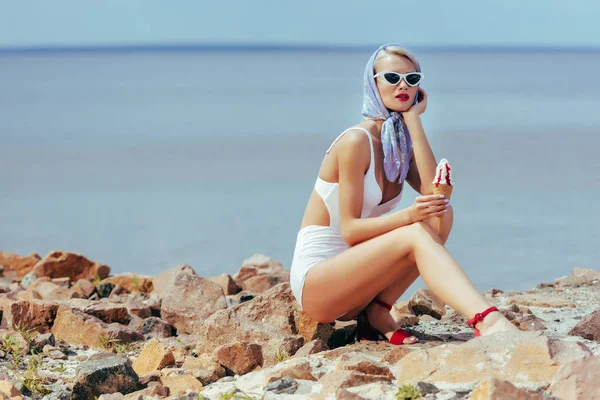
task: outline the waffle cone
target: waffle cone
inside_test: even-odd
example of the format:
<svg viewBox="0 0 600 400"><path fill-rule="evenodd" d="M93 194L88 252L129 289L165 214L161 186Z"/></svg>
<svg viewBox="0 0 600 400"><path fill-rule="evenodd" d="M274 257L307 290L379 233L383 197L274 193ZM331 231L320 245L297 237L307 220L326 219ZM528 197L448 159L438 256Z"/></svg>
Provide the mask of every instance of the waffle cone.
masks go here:
<svg viewBox="0 0 600 400"><path fill-rule="evenodd" d="M438 185L434 185L433 191L434 195L444 195L446 199L450 199L453 190L453 186L452 185L444 184L436 184ZM437 222L436 226L436 230L438 234L441 232L441 223L443 216L441 216L436 218Z"/></svg>

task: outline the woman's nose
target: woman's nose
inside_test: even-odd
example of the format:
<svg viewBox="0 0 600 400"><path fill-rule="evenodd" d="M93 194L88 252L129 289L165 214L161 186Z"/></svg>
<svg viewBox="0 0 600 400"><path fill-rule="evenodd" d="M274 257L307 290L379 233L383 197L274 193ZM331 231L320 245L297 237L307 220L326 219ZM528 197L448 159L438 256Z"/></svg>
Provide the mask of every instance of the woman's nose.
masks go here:
<svg viewBox="0 0 600 400"><path fill-rule="evenodd" d="M399 84L399 87L402 88L408 88L409 86L404 78L402 78Z"/></svg>

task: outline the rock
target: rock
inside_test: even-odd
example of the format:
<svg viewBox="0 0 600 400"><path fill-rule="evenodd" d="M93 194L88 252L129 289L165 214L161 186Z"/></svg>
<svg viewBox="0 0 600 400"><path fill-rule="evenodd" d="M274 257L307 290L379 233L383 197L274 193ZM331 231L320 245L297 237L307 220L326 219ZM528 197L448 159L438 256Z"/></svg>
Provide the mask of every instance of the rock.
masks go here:
<svg viewBox="0 0 600 400"><path fill-rule="evenodd" d="M79 254L62 251L52 251L36 263L32 272L39 277L46 276L53 278L69 277L71 281L76 281L80 279L94 280L97 276L101 279L106 278L110 272L110 267L100 263L94 262Z"/></svg>
<svg viewBox="0 0 600 400"><path fill-rule="evenodd" d="M338 360L336 367L339 370L351 370L360 372L369 375L378 375L385 376L393 380L394 376L386 365L380 362L374 360L363 354L356 352L351 353L347 353L341 356Z"/></svg>
<svg viewBox="0 0 600 400"><path fill-rule="evenodd" d="M543 321L534 315L528 315L517 320L518 326L521 330L528 331L536 331L545 330L546 326Z"/></svg>
<svg viewBox="0 0 600 400"><path fill-rule="evenodd" d="M126 357L120 356L112 356L97 360L88 360L79 365L76 370L76 381L73 387L73 398L82 399L91 399L96 396L118 392L125 394L133 392L139 389L139 378L133 369L130 362Z"/></svg>
<svg viewBox="0 0 600 400"><path fill-rule="evenodd" d="M116 341L120 344L124 344L139 340L143 340L143 336L139 333L132 330L127 327L117 323L108 324L97 318L88 314L61 306L58 310L57 315L52 328L52 332L57 340L63 340L72 345L87 345L91 347L100 348L106 347L108 340Z"/></svg>
<svg viewBox="0 0 600 400"><path fill-rule="evenodd" d="M172 352L166 348L155 339L152 339L147 342L139 356L137 357L133 363L133 368L136 373L141 376L156 370L160 370L175 363L175 360Z"/></svg>
<svg viewBox="0 0 600 400"><path fill-rule="evenodd" d="M568 334L572 336L579 336L589 340L600 342L600 308L585 317L571 329Z"/></svg>
<svg viewBox="0 0 600 400"><path fill-rule="evenodd" d="M109 282L103 282L105 283L101 283L96 286L96 294L97 294L99 298L108 298L111 294L115 287L115 285Z"/></svg>
<svg viewBox="0 0 600 400"><path fill-rule="evenodd" d="M292 356L304 343L316 339L320 339L326 342L330 339L326 336L331 329L319 327L326 324L320 324L304 315L292 294L288 283L283 283L258 296L250 302L243 303L234 307L216 312L195 332L197 338L196 349L198 354L211 353L216 346L243 341L260 344L263 348L264 361L266 366L275 364L280 356Z"/></svg>
<svg viewBox="0 0 600 400"><path fill-rule="evenodd" d="M0 277L0 293L7 293L11 291L12 280L8 278L2 277Z"/></svg>
<svg viewBox="0 0 600 400"><path fill-rule="evenodd" d="M365 398L354 393L349 391L350 390L339 388L336 392L335 399L338 400L364 400Z"/></svg>
<svg viewBox="0 0 600 400"><path fill-rule="evenodd" d="M26 275L32 271L36 263L40 260L40 256L36 253L32 253L28 256L22 256L12 253L4 251L0 251L0 264L2 264L4 268L3 272L3 276L14 280L22 280Z"/></svg>
<svg viewBox="0 0 600 400"><path fill-rule="evenodd" d="M548 391L552 395L565 400L583 400L600 399L600 382L597 378L600 370L600 356L591 356L583 359L575 360L562 364L553 379Z"/></svg>
<svg viewBox="0 0 600 400"><path fill-rule="evenodd" d="M313 374L310 362L305 359L294 359L283 363L283 364L276 367L269 373L265 376L265 384L271 383L285 378L298 379L302 380L317 381L317 380Z"/></svg>
<svg viewBox="0 0 600 400"><path fill-rule="evenodd" d="M19 332L11 330L0 329L0 337L6 344L0 347L5 351L11 352L14 351L23 356L27 355L30 351L30 345L28 340L26 340L23 334ZM9 346L8 343L13 343Z"/></svg>
<svg viewBox="0 0 600 400"><path fill-rule="evenodd" d="M32 285L38 278L33 272L29 272L31 273L26 274L20 282L22 287L26 288Z"/></svg>
<svg viewBox="0 0 600 400"><path fill-rule="evenodd" d="M220 286L200 276L183 271L178 274L164 290L161 311L162 319L172 325L179 331L186 333L192 333L210 316L217 311L227 308L227 303Z"/></svg>
<svg viewBox="0 0 600 400"><path fill-rule="evenodd" d="M504 292L500 289L493 288L489 290L485 293L491 296L491 297L495 297L499 295L500 294L504 294Z"/></svg>
<svg viewBox="0 0 600 400"><path fill-rule="evenodd" d="M244 261L240 269L234 276L235 282L241 289L256 293L263 293L279 283L285 282L289 282L289 271L285 269L281 263L270 257L260 254L255 254Z"/></svg>
<svg viewBox="0 0 600 400"><path fill-rule="evenodd" d="M102 302L100 303L87 303L86 307L80 311L94 316L106 323L117 323L127 325L131 319L128 313L128 309L124 305L110 302Z"/></svg>
<svg viewBox="0 0 600 400"><path fill-rule="evenodd" d="M531 400L544 400L544 395L530 390L519 388L508 381L492 378L488 378L479 382L472 392L469 400L494 400L498 399Z"/></svg>
<svg viewBox="0 0 600 400"><path fill-rule="evenodd" d="M112 300L117 302L121 302L121 296L128 294L127 290L122 287L122 286L118 285L114 285L108 282L103 282L105 283L101 283L101 285L105 285L109 284L114 286L113 287L108 296L108 298Z"/></svg>
<svg viewBox="0 0 600 400"><path fill-rule="evenodd" d="M436 319L441 319L445 314L445 304L439 299L428 289L419 289L411 298L409 301L408 307L414 315L419 316L425 314L430 315Z"/></svg>
<svg viewBox="0 0 600 400"><path fill-rule="evenodd" d="M148 276L132 274L133 273L128 273L124 274L121 274L108 277L102 280L102 283L110 283L114 285L114 286L118 285L125 289L129 293L142 293L147 294L153 291L153 278Z"/></svg>
<svg viewBox="0 0 600 400"><path fill-rule="evenodd" d="M175 330L173 326L167 323L159 318L155 317L149 317L144 320L141 330L141 333L150 337L165 338L173 336L175 334Z"/></svg>
<svg viewBox="0 0 600 400"><path fill-rule="evenodd" d="M416 388L420 391L422 395L430 394L434 394L439 392L439 390L435 385L425 382L421 382L416 383Z"/></svg>
<svg viewBox="0 0 600 400"><path fill-rule="evenodd" d="M132 299L124 303L129 313L130 314L135 315L141 318L148 318L152 316L152 313L150 307L141 301L136 299Z"/></svg>
<svg viewBox="0 0 600 400"><path fill-rule="evenodd" d="M0 307L2 310L2 322L3 326L23 326L32 328L35 327L38 332L43 333L49 332L57 314L58 305L38 300L12 300L0 298Z"/></svg>
<svg viewBox="0 0 600 400"><path fill-rule="evenodd" d="M505 305L517 304L519 306L530 306L552 308L574 308L577 306L572 302L565 300L553 298L549 296L536 294L521 295L517 294L518 295L507 296L507 300Z"/></svg>
<svg viewBox="0 0 600 400"><path fill-rule="evenodd" d="M272 382L268 384L263 389L268 392L272 392L276 394L292 394L296 392L299 386L298 382L293 379L289 378L283 378Z"/></svg>
<svg viewBox="0 0 600 400"><path fill-rule="evenodd" d="M429 383L440 382L456 384L473 384L479 380L482 375L510 381L516 384L527 384L540 385L549 383L558 368L557 362L571 355L563 355L566 347L558 346L548 338L538 332L505 332L479 337L459 345L453 344L445 344L432 348L414 351L401 358L397 365L398 369L397 379L400 384L405 383L415 384L421 380ZM528 365L525 370L522 365Z"/></svg>
<svg viewBox="0 0 600 400"><path fill-rule="evenodd" d="M19 396L21 396L21 392L20 392L12 381L4 380L0 380L0 394L3 393L8 395L12 397Z"/></svg>
<svg viewBox="0 0 600 400"><path fill-rule="evenodd" d="M19 291L14 294L15 299L28 301L33 300L41 300L41 296L39 294L36 290L30 290L28 289L23 291Z"/></svg>
<svg viewBox="0 0 600 400"><path fill-rule="evenodd" d="M206 356L193 357L189 356L186 357L182 366L183 369L188 371L204 385L206 385L215 382L226 375L226 372L222 365L216 361Z"/></svg>
<svg viewBox="0 0 600 400"><path fill-rule="evenodd" d="M94 293L96 289L95 285L91 282L87 280L83 279L80 279L70 288L74 291L80 294L81 298L87 299L88 298Z"/></svg>
<svg viewBox="0 0 600 400"><path fill-rule="evenodd" d="M382 382L389 383L391 382L390 378L379 375L368 375L356 371L337 370L327 373L320 378L319 383L323 384L322 391L324 393L335 393L340 388L344 388L353 387L376 382Z"/></svg>
<svg viewBox="0 0 600 400"><path fill-rule="evenodd" d="M389 351L382 356L381 361L384 362L391 364L395 364L402 358L411 352L411 351L405 348L401 347L397 347Z"/></svg>
<svg viewBox="0 0 600 400"><path fill-rule="evenodd" d="M419 323L419 317L418 317L411 313L399 313L395 307L393 308L392 309L391 314L393 318L398 324L401 327L411 326L415 325Z"/></svg>
<svg viewBox="0 0 600 400"><path fill-rule="evenodd" d="M157 382L151 382L153 383L144 389L128 394L124 399L133 400L141 400L161 398L166 398L169 394L169 389L165 386Z"/></svg>
<svg viewBox="0 0 600 400"><path fill-rule="evenodd" d="M180 395L184 394L188 391L193 391L198 392L202 391L203 387L201 383L196 379L192 376L188 374L181 375L166 376L162 378L162 382L164 386L168 387L171 396L176 395ZM199 398L196 395L195 398Z"/></svg>
<svg viewBox="0 0 600 400"><path fill-rule="evenodd" d="M177 276L181 273L189 273L193 275L197 275L193 268L187 264L183 264L172 268L157 275L153 280L154 293L160 298L163 297L166 289Z"/></svg>
<svg viewBox="0 0 600 400"><path fill-rule="evenodd" d="M294 357L302 357L328 350L327 344L323 340L317 339L309 342L303 346L295 353Z"/></svg>
<svg viewBox="0 0 600 400"><path fill-rule="evenodd" d="M596 285L600 284L600 271L595 270L591 269L586 269L578 267L575 267L571 275L558 279L554 282L560 287L570 286L589 285Z"/></svg>
<svg viewBox="0 0 600 400"><path fill-rule="evenodd" d="M39 352L43 350L44 346L51 345L49 346L54 346L55 344L55 339L53 334L49 332L50 333L40 334L33 338L31 342L31 349L33 349Z"/></svg>
<svg viewBox="0 0 600 400"><path fill-rule="evenodd" d="M215 350L215 353L218 361L227 371L231 371L230 375L242 375L247 373L258 367L263 365L263 357L261 345L244 342L238 342L236 343L221 346Z"/></svg>
<svg viewBox="0 0 600 400"><path fill-rule="evenodd" d="M241 291L241 288L236 284L231 275L225 273L215 277L210 278L208 279L217 284L222 288L225 295L233 295Z"/></svg>

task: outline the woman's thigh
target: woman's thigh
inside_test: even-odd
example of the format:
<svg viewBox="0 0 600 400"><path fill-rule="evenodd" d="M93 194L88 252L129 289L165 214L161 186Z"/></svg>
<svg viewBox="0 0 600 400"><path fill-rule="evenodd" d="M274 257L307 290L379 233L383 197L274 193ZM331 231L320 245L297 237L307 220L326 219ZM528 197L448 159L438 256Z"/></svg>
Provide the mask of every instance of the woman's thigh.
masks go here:
<svg viewBox="0 0 600 400"><path fill-rule="evenodd" d="M415 268L414 247L418 240L423 240L427 238L440 241L439 237L428 224L420 222L398 228L392 231L358 244L329 259L320 262L311 268L306 277L302 297L302 307L311 316L322 322L330 322L352 309L369 302L380 292L407 272L407 268Z"/></svg>

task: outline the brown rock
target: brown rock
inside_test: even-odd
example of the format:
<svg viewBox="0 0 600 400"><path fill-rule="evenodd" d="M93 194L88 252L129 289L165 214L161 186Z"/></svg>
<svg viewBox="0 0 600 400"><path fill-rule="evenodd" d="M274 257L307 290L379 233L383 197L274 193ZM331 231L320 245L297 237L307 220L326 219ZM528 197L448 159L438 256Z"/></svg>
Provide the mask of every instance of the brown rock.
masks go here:
<svg viewBox="0 0 600 400"><path fill-rule="evenodd" d="M88 298L95 292L95 285L91 282L87 280L83 279L79 279L71 288L71 289L80 294L81 298L87 299Z"/></svg>
<svg viewBox="0 0 600 400"><path fill-rule="evenodd" d="M598 379L598 371L600 371L600 356L591 356L583 359L575 360L562 364L555 375L549 388L549 393L563 400L596 400L600 399L600 382Z"/></svg>
<svg viewBox="0 0 600 400"><path fill-rule="evenodd" d="M578 323L574 326L568 334L572 336L579 336L589 340L600 342L600 309L599 309L586 316Z"/></svg>
<svg viewBox="0 0 600 400"><path fill-rule="evenodd" d="M364 400L365 398L360 396L345 389L339 388L336 392L336 400Z"/></svg>
<svg viewBox="0 0 600 400"><path fill-rule="evenodd" d="M106 346L108 340L118 341L120 344L129 343L138 340L143 340L143 336L137 332L117 323L107 324L98 318L82 312L61 306L58 310L54 324L52 328L52 332L57 340L63 340L72 345L86 345L97 348L102 348Z"/></svg>
<svg viewBox="0 0 600 400"><path fill-rule="evenodd" d="M445 314L445 304L439 299L428 289L419 289L411 298L409 301L409 308L413 314L419 316L425 314L430 315L436 319L441 319Z"/></svg>
<svg viewBox="0 0 600 400"><path fill-rule="evenodd" d="M42 259L37 262L33 269L34 274L39 277L46 276L53 278L69 277L72 281L76 281L80 279L84 279L93 280L97 276L103 279L107 277L110 272L110 267L100 263L94 262L79 254L62 251L52 251Z"/></svg>
<svg viewBox="0 0 600 400"><path fill-rule="evenodd" d="M237 285L244 290L247 290L254 293L261 293L282 282L289 282L289 271L285 269L281 263L270 257L260 254L255 254L243 262L239 271L235 274L234 278Z"/></svg>
<svg viewBox="0 0 600 400"><path fill-rule="evenodd" d="M287 361L283 365L276 367L273 371L266 375L264 383L265 385L269 383L277 381L284 378L317 381L317 380L313 374L310 363L306 359L300 360Z"/></svg>
<svg viewBox="0 0 600 400"><path fill-rule="evenodd" d="M549 296L536 294L521 295L517 294L512 296L507 297L506 305L517 304L519 307L524 306L547 307L548 308L574 308L577 306L575 304L569 301L560 299L553 298Z"/></svg>
<svg viewBox="0 0 600 400"><path fill-rule="evenodd" d="M390 383L391 379L385 376L379 375L368 375L356 371L337 370L324 374L319 381L323 386L321 391L324 393L335 393L340 388L354 387L375 382L381 382Z"/></svg>
<svg viewBox="0 0 600 400"><path fill-rule="evenodd" d="M127 273L123 274L120 274L108 277L101 282L104 283L111 283L116 286L119 285L129 293L142 293L147 294L153 291L153 278L148 276L132 274L133 273Z"/></svg>
<svg viewBox="0 0 600 400"><path fill-rule="evenodd" d="M179 331L187 333L192 333L198 327L211 315L217 311L228 308L222 289L217 284L199 276L188 272L180 272L172 281L171 285L166 288L163 294L161 313L162 319L174 326Z"/></svg>
<svg viewBox="0 0 600 400"><path fill-rule="evenodd" d="M302 357L328 350L327 344L322 340L316 339L309 342L303 346L295 353L294 357Z"/></svg>
<svg viewBox="0 0 600 400"><path fill-rule="evenodd" d="M67 302L58 302L58 304L64 307L82 312L93 316L107 323L113 323L128 324L131 318L129 316L127 308L122 304L111 302L101 301L93 301L85 299L72 299Z"/></svg>
<svg viewBox="0 0 600 400"><path fill-rule="evenodd" d="M16 299L28 301L33 300L41 300L41 296L39 294L36 290L32 290L28 289L23 291L19 291L14 294L14 296Z"/></svg>
<svg viewBox="0 0 600 400"><path fill-rule="evenodd" d="M13 340L11 340L15 345L12 350L19 350L18 354L23 356L27 355L30 351L30 346L29 341L25 339L21 333L12 330L0 329L0 339L6 339L9 337ZM7 349L2 349L0 351L4 351Z"/></svg>
<svg viewBox="0 0 600 400"><path fill-rule="evenodd" d="M147 342L139 356L137 357L133 363L133 368L136 373L141 376L149 373L155 370L160 370L175 363L175 360L172 352L166 348L155 339L152 339Z"/></svg>
<svg viewBox="0 0 600 400"><path fill-rule="evenodd" d="M58 305L38 300L12 300L0 298L0 305L2 312L2 322L3 326L23 326L29 328L35 328L38 332L43 333L49 332L52 325L55 319L58 308Z"/></svg>
<svg viewBox="0 0 600 400"><path fill-rule="evenodd" d="M544 395L533 391L516 387L508 381L490 378L480 381L471 393L470 400L495 400L499 399L516 400L544 400Z"/></svg>
<svg viewBox="0 0 600 400"><path fill-rule="evenodd" d="M36 263L40 260L40 256L36 253L32 253L28 256L22 256L12 253L4 251L0 251L0 262L4 267L3 275L8 278L19 281L28 273L32 271Z"/></svg>
<svg viewBox="0 0 600 400"><path fill-rule="evenodd" d="M167 376L162 378L162 382L164 386L168 387L171 396L176 395L180 395L184 394L189 391L198 392L202 391L203 387L201 382L196 379L191 375L187 374L183 374L181 375L177 375Z"/></svg>
<svg viewBox="0 0 600 400"><path fill-rule="evenodd" d="M163 297L166 289L179 274L184 272L192 274L197 275L193 268L185 263L162 272L153 279L154 292L159 298Z"/></svg>
<svg viewBox="0 0 600 400"><path fill-rule="evenodd" d="M21 393L11 381L5 380L0 380L0 393L3 393L9 395L10 397L19 396L21 395Z"/></svg>
<svg viewBox="0 0 600 400"><path fill-rule="evenodd" d="M119 392L125 394L133 392L139 389L139 377L132 368L130 362L125 356L114 356L105 357L98 359L90 359L78 365L76 371L77 377L73 388L72 399L92 399L103 394Z"/></svg>
<svg viewBox="0 0 600 400"><path fill-rule="evenodd" d="M521 330L528 331L536 331L545 330L546 327L543 321L534 315L528 315L518 319L518 326Z"/></svg>
<svg viewBox="0 0 600 400"><path fill-rule="evenodd" d="M203 355L196 357L186 356L182 368L190 373L205 386L216 381L222 377L226 376L226 372L222 365L217 362L213 359Z"/></svg>
<svg viewBox="0 0 600 400"><path fill-rule="evenodd" d="M327 327L321 329L315 321L309 320L301 311L287 283L283 283L258 296L251 301L215 313L195 332L198 339L196 346L198 353L211 353L216 346L243 341L263 345L263 353L265 365L271 365L277 362L278 352L286 356L292 356L304 343L318 338L327 342L329 338L325 337L314 337L331 331ZM301 331L306 337L299 336Z"/></svg>
<svg viewBox="0 0 600 400"><path fill-rule="evenodd" d="M77 292L56 284L51 282L43 282L36 286L37 291L40 295L43 300L58 301L67 301L74 298L79 298L80 296Z"/></svg>
<svg viewBox="0 0 600 400"><path fill-rule="evenodd" d="M151 382L153 383L146 388L129 394L124 397L125 399L138 400L155 399L156 397L161 398L165 398L169 396L169 389L165 386L157 382Z"/></svg>
<svg viewBox="0 0 600 400"><path fill-rule="evenodd" d="M227 370L232 372L233 374L242 375L252 371L257 367L262 367L263 361L262 349L260 345L243 342L239 342L221 346L215 350L215 353L219 363Z"/></svg>
<svg viewBox="0 0 600 400"><path fill-rule="evenodd" d="M552 379L558 367L556 362L562 359L561 351L565 347L557 346L548 338L538 332L519 332L498 333L491 335L479 337L459 345L451 344L446 344L432 348L414 351L400 359L397 365L398 369L398 382L415 384L421 380L430 383L439 382L472 384L479 380L482 375L510 381L516 384L546 384ZM522 367L527 364L527 368Z"/></svg>
<svg viewBox="0 0 600 400"><path fill-rule="evenodd" d="M144 319L153 316L150 307L143 302L137 299L132 299L124 303L129 313L137 316Z"/></svg>
<svg viewBox="0 0 600 400"><path fill-rule="evenodd" d="M410 326L415 325L419 323L419 317L418 317L411 313L401 313L396 310L396 308L392 308L391 314L394 319L399 325L401 327Z"/></svg>
<svg viewBox="0 0 600 400"><path fill-rule="evenodd" d="M390 364L395 364L402 358L411 352L412 351L402 347L398 347L389 351L382 356L381 361Z"/></svg>
<svg viewBox="0 0 600 400"><path fill-rule="evenodd" d="M225 295L233 295L241 291L241 288L236 284L231 275L225 273L215 277L210 278L208 279L217 284L222 288Z"/></svg>
<svg viewBox="0 0 600 400"><path fill-rule="evenodd" d="M591 269L586 269L578 267L575 267L571 275L566 277L560 278L555 281L559 287L569 286L590 285L596 285L600 284L600 271L595 270Z"/></svg>
<svg viewBox="0 0 600 400"><path fill-rule="evenodd" d="M142 322L140 330L143 335L148 335L149 337L162 338L172 337L175 333L173 326L160 319L156 317L149 317Z"/></svg>
<svg viewBox="0 0 600 400"><path fill-rule="evenodd" d="M389 368L384 364L374 360L361 353L354 352L342 355L338 360L336 367L339 370L354 370L369 375L381 375L393 379L394 377Z"/></svg>

